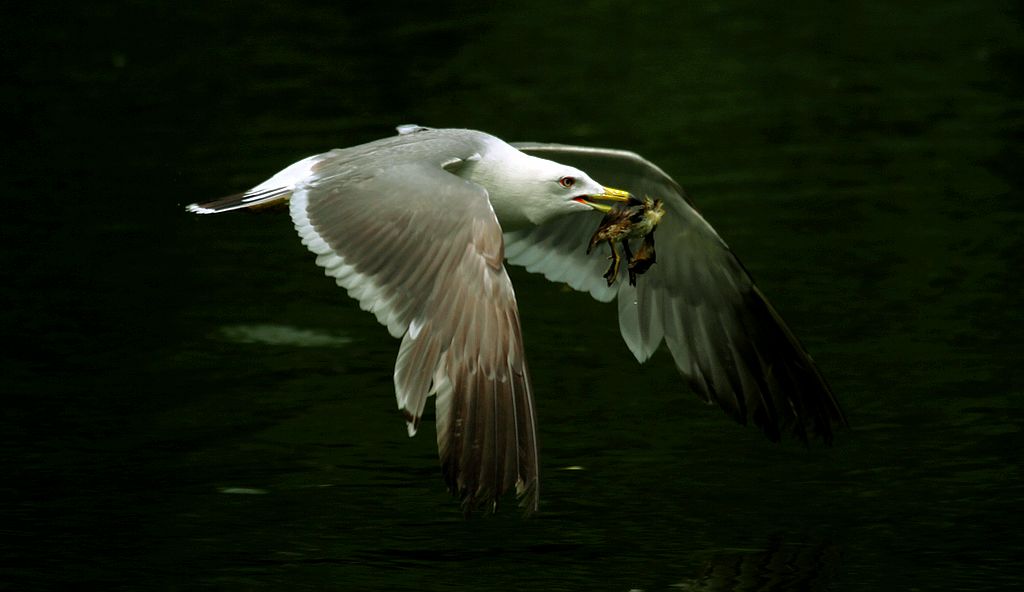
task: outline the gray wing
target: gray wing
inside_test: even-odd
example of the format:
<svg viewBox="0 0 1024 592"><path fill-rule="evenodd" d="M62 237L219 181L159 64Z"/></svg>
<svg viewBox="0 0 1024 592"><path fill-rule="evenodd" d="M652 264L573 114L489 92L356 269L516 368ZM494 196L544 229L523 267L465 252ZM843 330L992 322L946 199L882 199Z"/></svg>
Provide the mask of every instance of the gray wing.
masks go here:
<svg viewBox="0 0 1024 592"><path fill-rule="evenodd" d="M443 472L452 492L462 498L467 511L484 504L496 504L499 497L514 486L528 512L538 507L538 468L534 410L515 297L503 264L503 236L484 189L444 170L474 155L460 144L434 144L417 151L405 142L389 140L352 153L352 149L333 152L314 167L311 179L296 189L291 200L291 215L304 244L317 255L317 264L401 341L394 377L398 405L407 419L410 436L416 432L428 395L436 395L437 439ZM386 152L387 167L366 164Z"/></svg>
<svg viewBox="0 0 1024 592"><path fill-rule="evenodd" d="M811 358L755 284L728 246L694 208L679 185L656 166L633 152L552 144L524 143L513 144L522 151L581 168L601 183L665 200L666 214L656 232L657 263L639 278L635 288L622 278L609 289L600 274L607 265L604 250L586 256L585 248L601 217L598 213L575 214L531 230L506 234L506 251L509 261L607 301L618 297L620 331L628 346L640 363L648 359L664 339L681 374L704 400L719 404L727 414L743 424L751 421L776 441L783 430L790 430L805 442L809 433L831 441L834 425L847 425L837 401Z"/></svg>

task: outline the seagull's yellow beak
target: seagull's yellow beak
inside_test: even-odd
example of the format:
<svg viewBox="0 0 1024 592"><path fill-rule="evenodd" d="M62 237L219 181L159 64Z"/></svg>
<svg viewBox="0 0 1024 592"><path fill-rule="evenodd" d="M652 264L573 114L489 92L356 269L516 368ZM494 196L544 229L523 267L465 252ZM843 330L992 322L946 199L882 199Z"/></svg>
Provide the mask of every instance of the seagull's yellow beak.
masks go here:
<svg viewBox="0 0 1024 592"><path fill-rule="evenodd" d="M584 196L575 198L574 201L587 205L596 210L606 213L612 209L612 206L598 203L592 200L603 200L621 202L628 202L633 199L631 194L627 191L603 186L604 192L601 194Z"/></svg>

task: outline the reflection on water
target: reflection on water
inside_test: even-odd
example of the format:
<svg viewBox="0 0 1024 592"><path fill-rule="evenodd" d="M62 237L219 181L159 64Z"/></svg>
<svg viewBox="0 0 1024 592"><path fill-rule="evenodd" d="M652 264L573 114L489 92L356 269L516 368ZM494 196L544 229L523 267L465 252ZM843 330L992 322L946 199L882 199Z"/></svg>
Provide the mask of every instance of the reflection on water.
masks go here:
<svg viewBox="0 0 1024 592"><path fill-rule="evenodd" d="M1024 243L1020 169L1022 40L1019 14L997 2L762 4L732 0L693 7L652 1L640 9L614 2L556 5L532 1L509 11L459 2L175 7L149 3L23 10L8 33L17 90L3 97L17 140L1 145L11 212L2 218L1 317L10 348L3 361L5 412L1 416L3 588L30 589L78 587L182 589L535 590L1014 589L1020 585L1021 405L1019 274ZM510 504L494 518L466 521L443 489L430 425L410 440L394 405L392 375L397 343L315 267L284 215L189 218L181 205L245 188L302 156L379 137L404 122L480 128L507 138L617 146L646 154L682 182L820 363L852 421L832 448L769 444L687 393L665 354L639 369L620 340L612 308L513 268L538 406L542 459L541 512L525 522Z"/></svg>
<svg viewBox="0 0 1024 592"><path fill-rule="evenodd" d="M799 590L827 590L840 566L840 550L833 545L807 542L788 544L776 539L765 549L747 549L723 550L712 555L704 564L699 576L691 580L685 580L671 587L687 591L726 592L740 592Z"/></svg>
<svg viewBox="0 0 1024 592"><path fill-rule="evenodd" d="M224 326L220 328L219 333L226 340L237 343L306 347L343 347L352 343L352 339L346 336L308 329L301 329L287 325L265 324L243 325Z"/></svg>

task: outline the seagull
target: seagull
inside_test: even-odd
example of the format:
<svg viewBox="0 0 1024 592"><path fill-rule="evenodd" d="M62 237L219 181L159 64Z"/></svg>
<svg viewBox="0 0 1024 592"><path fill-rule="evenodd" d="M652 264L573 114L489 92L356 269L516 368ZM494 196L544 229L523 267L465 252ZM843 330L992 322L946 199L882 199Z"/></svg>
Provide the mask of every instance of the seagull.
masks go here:
<svg viewBox="0 0 1024 592"><path fill-rule="evenodd" d="M316 255L316 264L401 342L394 370L395 393L410 436L417 433L429 396L435 396L436 436L444 479L467 513L479 508L493 512L502 496L514 488L525 513L537 511L539 499L536 413L515 295L504 261L607 302L617 300L620 333L638 362L645 363L664 341L680 374L696 394L741 424L754 423L773 442L787 432L806 443L810 435L831 443L834 428L848 425L843 411L812 359L754 283L744 267L671 176L638 154L623 150L545 143L509 143L481 131L402 125L395 136L311 156L293 164L244 193L186 207L196 215L259 209L288 202L291 218L303 244ZM606 256L586 248L609 205L629 201L632 195L662 199L665 213L658 227L657 262L635 281L605 281ZM614 183L619 190L599 184L591 175Z"/></svg>

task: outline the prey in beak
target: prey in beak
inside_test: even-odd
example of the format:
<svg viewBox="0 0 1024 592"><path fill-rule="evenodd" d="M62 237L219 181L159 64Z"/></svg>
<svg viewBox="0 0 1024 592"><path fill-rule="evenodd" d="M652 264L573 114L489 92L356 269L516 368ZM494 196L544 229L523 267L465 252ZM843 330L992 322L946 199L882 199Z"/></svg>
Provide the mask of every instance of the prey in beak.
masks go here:
<svg viewBox="0 0 1024 592"><path fill-rule="evenodd" d="M593 200L603 200L624 203L638 201L627 191L607 187L603 187L604 191L602 194L582 196L574 198L573 201L589 206L595 210L600 211L607 214L614 207L609 205L598 203Z"/></svg>
<svg viewBox="0 0 1024 592"><path fill-rule="evenodd" d="M641 200L624 191L605 188L605 193L599 196L589 196L625 203L620 203L613 206L593 203L586 199L576 198L580 203L584 203L606 214L590 240L587 250L588 255L601 241L609 244L611 264L604 277L610 287L618 277L621 259L616 245L621 245L627 259L630 285L636 286L637 276L646 272L656 261L654 233L665 212L662 200L646 196ZM634 254L628 242L632 239L641 239L639 251Z"/></svg>

